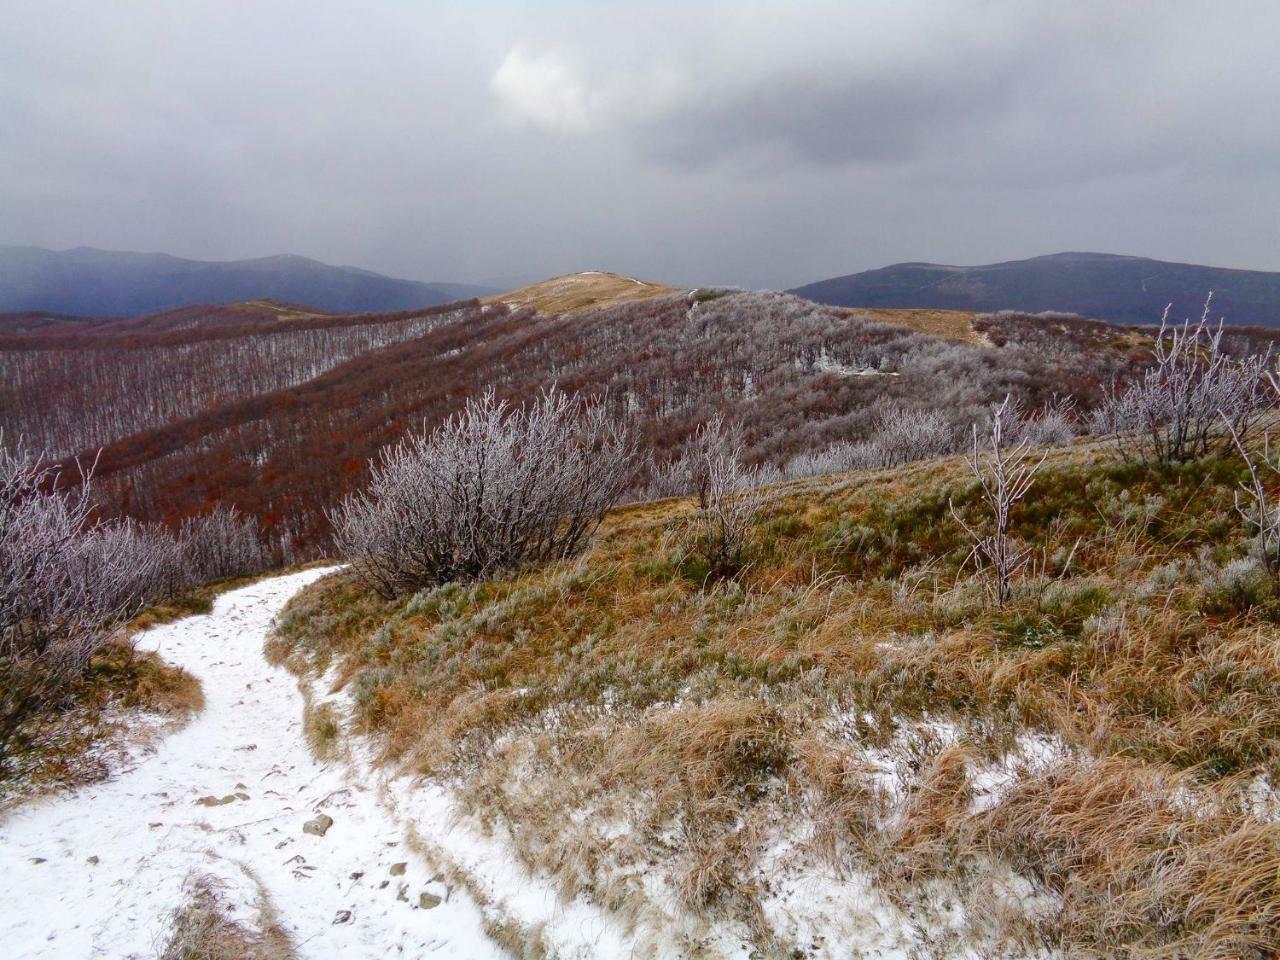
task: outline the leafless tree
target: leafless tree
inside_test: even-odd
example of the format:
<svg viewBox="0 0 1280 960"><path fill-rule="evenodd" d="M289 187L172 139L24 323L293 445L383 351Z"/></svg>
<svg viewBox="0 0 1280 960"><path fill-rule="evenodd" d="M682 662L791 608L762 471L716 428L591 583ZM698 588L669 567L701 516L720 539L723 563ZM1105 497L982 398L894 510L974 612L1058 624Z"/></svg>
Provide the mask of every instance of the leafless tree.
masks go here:
<svg viewBox="0 0 1280 960"><path fill-rule="evenodd" d="M716 576L729 576L739 571L745 559L748 536L763 500L759 467L746 467L742 461L742 444L740 439L727 432L719 418L702 425L691 439L683 456L690 476L696 478L695 488L699 506L692 518L686 538L690 547L704 560L710 573Z"/></svg>
<svg viewBox="0 0 1280 960"><path fill-rule="evenodd" d="M383 595L392 597L423 586L454 580L482 578L522 564L563 558L579 552L631 479L635 447L626 429L608 415L606 407L553 389L526 405L515 409L488 391L432 433L407 438L386 449L373 467L369 490L347 497L331 515L338 550Z"/></svg>
<svg viewBox="0 0 1280 960"><path fill-rule="evenodd" d="M1154 343L1154 365L1123 391L1113 391L1094 417L1095 431L1113 433L1126 456L1167 463L1183 462L1231 447L1217 428L1223 418L1241 442L1272 402L1262 387L1268 356L1255 354L1238 359L1231 357L1222 347L1223 327L1220 321L1215 329L1209 322L1210 296L1198 323L1169 324L1167 307Z"/></svg>
<svg viewBox="0 0 1280 960"><path fill-rule="evenodd" d="M1031 548L1015 544L1009 534L1012 508L1026 496L1047 453L1035 454L1029 438L1013 439L1019 431L1017 407L1007 395L1005 399L992 413L989 433L983 439L976 424L972 428L972 451L965 459L979 484L981 499L991 515L990 532L984 533L967 522L951 503L951 513L973 542L970 554L981 570L989 568L994 578L994 597L1002 608L1012 596L1012 581L1026 565L1031 554Z"/></svg>

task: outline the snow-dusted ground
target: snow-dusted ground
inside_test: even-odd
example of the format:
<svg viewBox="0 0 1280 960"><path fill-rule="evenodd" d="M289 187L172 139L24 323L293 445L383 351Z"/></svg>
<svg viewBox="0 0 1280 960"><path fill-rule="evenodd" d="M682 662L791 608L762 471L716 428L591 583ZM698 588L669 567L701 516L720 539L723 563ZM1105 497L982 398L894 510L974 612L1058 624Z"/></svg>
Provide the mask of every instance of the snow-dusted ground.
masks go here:
<svg viewBox="0 0 1280 960"><path fill-rule="evenodd" d="M518 864L504 830L490 835L461 815L448 789L371 765L368 745L352 741L343 760L324 764L313 759L302 734L304 699L295 677L266 663L262 651L273 618L295 592L329 571L311 570L260 582L218 597L212 613L150 630L139 643L201 678L208 706L191 724L130 762L109 782L20 806L0 822L0 871L6 890L0 905L0 960L149 957L158 954L168 914L186 899L185 882L198 876L212 877L235 918L255 926L259 893L265 891L303 958L445 957L466 960L510 956L485 934L490 929L511 945L570 960L690 956L744 960L755 954L737 924L706 926L677 909L672 892L652 877L648 904L626 919L580 899L563 902L551 877L531 876ZM938 928L938 919L911 922L873 889L871 876L837 877L796 846L805 825L794 825L760 866L770 892L762 906L774 931L817 957L909 958ZM345 713L350 699L325 678L307 683L311 699ZM974 771L982 801L990 802L1012 774L1004 768ZM1024 762L1048 763L1056 745L1035 742L1018 751ZM303 832L303 825L322 813L334 820L324 837ZM894 754L875 763L894 792ZM937 724L933 738L947 743L951 731Z"/></svg>
<svg viewBox="0 0 1280 960"><path fill-rule="evenodd" d="M369 958L437 956L460 960L506 956L484 933L482 912L462 890L449 888L407 844L405 833L377 786L350 777L344 764L321 764L311 757L302 735L303 699L292 676L265 663L261 650L273 617L297 590L328 572L318 569L263 581L219 597L211 613L150 630L140 643L200 677L208 706L189 726L160 743L155 752L112 781L17 808L0 825L0 869L5 891L0 909L0 956L16 960L154 957L167 914L182 902L185 879L203 873L219 878L236 916L252 921L258 882L268 893L304 958ZM303 833L304 824L322 812L334 820L324 837ZM201 798L231 801L203 806Z"/></svg>

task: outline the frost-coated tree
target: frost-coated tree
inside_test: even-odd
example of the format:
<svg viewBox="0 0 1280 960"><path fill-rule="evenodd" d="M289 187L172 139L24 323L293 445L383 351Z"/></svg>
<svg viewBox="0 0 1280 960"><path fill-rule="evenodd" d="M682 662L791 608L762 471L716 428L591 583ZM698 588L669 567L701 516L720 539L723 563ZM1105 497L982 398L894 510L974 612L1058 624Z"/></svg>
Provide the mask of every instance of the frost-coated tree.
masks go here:
<svg viewBox="0 0 1280 960"><path fill-rule="evenodd" d="M430 434L407 437L385 450L373 466L369 489L346 498L331 514L337 549L369 583L387 598L449 580L476 579L523 564L564 558L579 552L631 479L636 448L626 429L608 415L605 406L553 389L518 409L487 392Z"/></svg>
<svg viewBox="0 0 1280 960"><path fill-rule="evenodd" d="M1263 378L1268 356L1255 354L1237 360L1223 351L1223 324L1209 325L1210 296L1199 321L1170 325L1167 307L1154 343L1154 364L1123 391L1113 391L1094 417L1094 432L1114 433L1126 456L1167 463L1182 462L1229 449L1232 441L1219 428L1224 418L1233 433L1243 442L1259 417L1272 405Z"/></svg>
<svg viewBox="0 0 1280 960"><path fill-rule="evenodd" d="M1013 580L1025 566L1030 556L1030 548L1015 544L1009 534L1012 508L1027 495L1047 454L1034 455L1029 437L1016 438L1021 431L1018 409L1007 395L1005 399L992 413L989 433L983 438L976 423L972 428L972 450L965 460L979 484L981 499L990 514L990 532L984 533L964 520L952 504L951 513L973 542L970 554L981 570L989 569L994 577L993 592L998 605L1003 607L1011 597Z"/></svg>
<svg viewBox="0 0 1280 960"><path fill-rule="evenodd" d="M691 521L689 546L700 555L711 573L718 576L732 575L738 571L744 562L748 536L764 497L759 489L762 481L758 467L747 467L742 461L742 441L725 427L722 420L716 418L701 426L691 439L682 457L698 498L698 508Z"/></svg>

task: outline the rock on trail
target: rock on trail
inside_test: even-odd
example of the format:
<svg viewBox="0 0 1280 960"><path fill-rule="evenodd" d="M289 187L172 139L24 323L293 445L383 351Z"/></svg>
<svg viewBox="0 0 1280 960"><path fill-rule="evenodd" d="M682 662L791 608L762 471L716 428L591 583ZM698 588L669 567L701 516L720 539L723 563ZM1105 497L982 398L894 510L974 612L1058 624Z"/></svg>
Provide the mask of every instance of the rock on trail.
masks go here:
<svg viewBox="0 0 1280 960"><path fill-rule="evenodd" d="M303 699L292 676L265 663L261 651L273 617L296 591L329 571L315 569L258 582L218 597L211 613L149 630L139 643L198 676L204 685L206 710L118 779L18 807L0 825L0 872L6 889L0 916L0 953L15 960L152 957L162 943L166 915L183 902L183 881L199 874L225 879L225 889L240 891L232 900L233 917L253 918L257 883L267 892L302 958L371 958L437 956L460 960L506 956L483 932L481 912L462 890L446 888L429 865L409 849L395 818L370 786L350 780L342 763L320 764L308 752L302 733Z"/></svg>

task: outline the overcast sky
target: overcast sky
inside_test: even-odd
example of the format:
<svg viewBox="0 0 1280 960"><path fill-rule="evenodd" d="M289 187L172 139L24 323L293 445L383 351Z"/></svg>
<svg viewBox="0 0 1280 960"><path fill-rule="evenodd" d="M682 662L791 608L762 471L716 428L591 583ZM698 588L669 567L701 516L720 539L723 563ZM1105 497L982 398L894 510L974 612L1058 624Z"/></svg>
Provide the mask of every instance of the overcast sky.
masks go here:
<svg viewBox="0 0 1280 960"><path fill-rule="evenodd" d="M1094 250L1280 271L1280 2L1120 2L1009 0L842 2L498 2L274 0L0 0L0 243L157 250L195 258L228 259L292 252L417 279L468 280L607 269L670 282L782 287L904 260L979 263L1067 250Z"/></svg>

